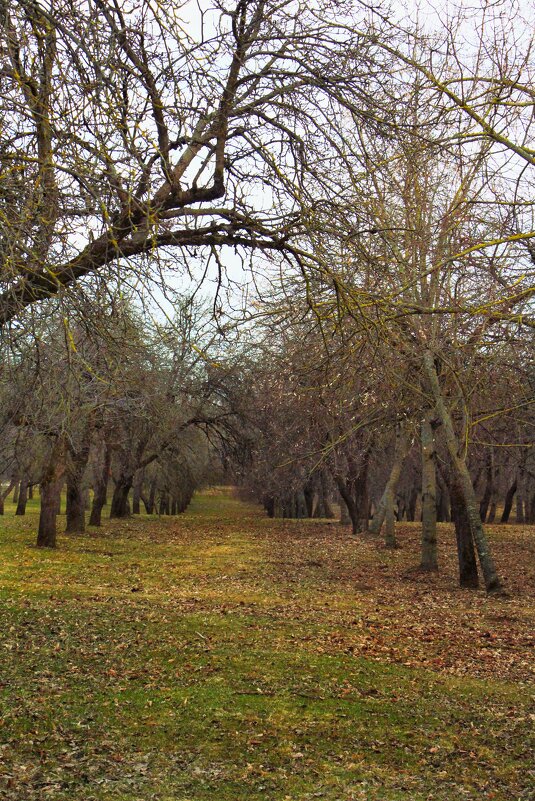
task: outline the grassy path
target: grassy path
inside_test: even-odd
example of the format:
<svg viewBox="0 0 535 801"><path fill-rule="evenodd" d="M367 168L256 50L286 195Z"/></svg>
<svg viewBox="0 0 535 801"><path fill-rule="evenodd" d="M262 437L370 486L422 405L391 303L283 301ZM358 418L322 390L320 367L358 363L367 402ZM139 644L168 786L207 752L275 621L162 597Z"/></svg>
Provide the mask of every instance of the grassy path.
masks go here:
<svg viewBox="0 0 535 801"><path fill-rule="evenodd" d="M257 509L216 491L196 498L187 514L177 519L138 518L111 525L82 538L62 538L57 552L44 552L33 547L34 513L21 520L6 516L0 523L0 684L2 720L0 731L0 798L24 801L240 801L322 799L326 801L492 799L496 801L527 801L534 797L533 748L533 594L528 582L535 532L500 529L494 544L515 596L511 601L487 600L483 594L456 590L450 528L442 527L441 576L423 577L410 571L416 527L401 529L402 549L393 553L352 539L338 525L268 521Z"/></svg>

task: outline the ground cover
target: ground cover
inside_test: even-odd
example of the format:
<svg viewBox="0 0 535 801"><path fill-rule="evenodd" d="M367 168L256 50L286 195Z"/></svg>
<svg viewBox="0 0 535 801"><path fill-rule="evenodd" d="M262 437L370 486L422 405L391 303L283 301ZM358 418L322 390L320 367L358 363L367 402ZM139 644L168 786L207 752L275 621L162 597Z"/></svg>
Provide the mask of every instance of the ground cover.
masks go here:
<svg viewBox="0 0 535 801"><path fill-rule="evenodd" d="M13 518L9 505L0 524L0 694L1 704L0 799L68 801L235 801L323 799L327 801L486 799L517 801L533 798L534 659L533 633L535 529L512 526L491 527L492 543L511 598L495 599L456 588L453 536L450 526L440 525L441 574L428 576L416 573L418 525L399 526L400 550L393 551L353 538L336 523L267 520L258 507L243 503L227 492L213 491L199 495L183 517L163 519L143 517L111 522L83 537L61 537L57 552L34 548L35 503L25 518Z"/></svg>

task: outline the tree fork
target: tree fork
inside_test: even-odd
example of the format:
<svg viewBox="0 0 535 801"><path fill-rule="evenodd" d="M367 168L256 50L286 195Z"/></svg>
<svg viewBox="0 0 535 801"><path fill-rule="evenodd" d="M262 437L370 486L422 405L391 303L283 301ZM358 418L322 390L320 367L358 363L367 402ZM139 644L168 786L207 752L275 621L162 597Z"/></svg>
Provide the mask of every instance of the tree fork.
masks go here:
<svg viewBox="0 0 535 801"><path fill-rule="evenodd" d="M487 593L492 594L505 594L504 588L496 570L479 512L479 506L465 458L460 454L458 439L455 433L451 416L447 408L441 391L433 354L430 350L426 350L423 359L424 368L431 387L436 409L442 424L447 447L458 477L465 502L465 506L476 547Z"/></svg>

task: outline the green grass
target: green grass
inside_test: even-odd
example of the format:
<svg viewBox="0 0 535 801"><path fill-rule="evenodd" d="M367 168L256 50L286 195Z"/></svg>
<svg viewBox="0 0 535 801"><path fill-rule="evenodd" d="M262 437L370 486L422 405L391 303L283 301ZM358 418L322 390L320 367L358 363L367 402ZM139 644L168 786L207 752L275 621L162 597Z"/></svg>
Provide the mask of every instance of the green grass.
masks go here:
<svg viewBox="0 0 535 801"><path fill-rule="evenodd" d="M380 594L351 591L343 575L322 576L314 563L302 575L285 572L285 552L272 549L275 538L292 536L292 527L264 519L257 510L222 494L203 494L180 519L141 518L106 524L82 537L61 537L57 552L34 548L35 505L25 518L11 518L9 506L0 524L0 624L2 633L0 688L2 706L0 798L84 801L248 801L296 799L413 801L463 799L526 800L533 797L530 691L525 684L500 678L454 675L404 664L387 653L382 657L328 644L333 629L347 634L371 615ZM354 545L342 543L345 566L354 564ZM364 558L383 561L385 552L369 552Z"/></svg>

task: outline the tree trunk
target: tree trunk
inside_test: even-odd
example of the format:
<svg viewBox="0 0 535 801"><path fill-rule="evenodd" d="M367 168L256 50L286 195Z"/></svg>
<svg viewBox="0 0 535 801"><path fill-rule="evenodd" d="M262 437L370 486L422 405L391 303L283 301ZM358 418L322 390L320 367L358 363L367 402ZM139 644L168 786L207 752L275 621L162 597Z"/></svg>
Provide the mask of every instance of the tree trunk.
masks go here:
<svg viewBox="0 0 535 801"><path fill-rule="evenodd" d="M136 476L133 487L132 509L132 513L139 515L140 513L141 490L143 481L143 471L140 471L140 475Z"/></svg>
<svg viewBox="0 0 535 801"><path fill-rule="evenodd" d="M387 498L386 503L384 520L385 522L385 546L388 548L397 548L397 543L395 533L394 495L394 493L390 492Z"/></svg>
<svg viewBox="0 0 535 801"><path fill-rule="evenodd" d="M328 519L333 519L335 516L330 503L329 498L328 486L327 477L323 469L320 474L320 482L324 513L324 517Z"/></svg>
<svg viewBox="0 0 535 801"><path fill-rule="evenodd" d="M459 568L459 579L461 587L470 588L477 588L479 584L476 557L471 529L462 490L455 476L450 484L450 492L452 519L455 525Z"/></svg>
<svg viewBox="0 0 535 801"><path fill-rule="evenodd" d="M517 490L516 497L516 524L525 524L524 505L524 500L520 491L521 490Z"/></svg>
<svg viewBox="0 0 535 801"><path fill-rule="evenodd" d="M110 513L110 519L128 517L130 513L129 501L128 500L129 494L133 481L133 476L129 476L121 475L115 486L112 498Z"/></svg>
<svg viewBox="0 0 535 801"><path fill-rule="evenodd" d="M436 494L436 460L435 445L431 413L427 413L421 423L422 475L422 519L421 556L420 569L427 571L438 571L437 544L437 533L436 529L437 517Z"/></svg>
<svg viewBox="0 0 535 801"><path fill-rule="evenodd" d="M11 478L10 482L6 490L0 491L0 515L4 515L4 509L5 499L8 497L16 483L16 478Z"/></svg>
<svg viewBox="0 0 535 801"><path fill-rule="evenodd" d="M440 470L436 469L437 493L438 496L437 501L437 522L450 522L451 518L449 492L447 484L444 480L443 476ZM435 468L437 468L436 455L435 453Z"/></svg>
<svg viewBox="0 0 535 801"><path fill-rule="evenodd" d="M94 479L94 491L91 512L89 521L89 525L96 526L100 526L101 522L102 510L106 504L107 500L107 490L111 460L111 447L105 442L104 449L104 456L102 466L100 473L96 472Z"/></svg>
<svg viewBox="0 0 535 801"><path fill-rule="evenodd" d="M494 486L494 465L493 452L491 448L486 455L486 460L485 475L486 477L484 493L480 503L479 513L482 522L486 522L489 505L493 494Z"/></svg>
<svg viewBox="0 0 535 801"><path fill-rule="evenodd" d="M351 492L349 486L346 486L346 482L341 477L337 476L335 480L337 484L340 494L345 502L352 525L352 533L355 535L359 533L360 529L360 523L358 510Z"/></svg>
<svg viewBox="0 0 535 801"><path fill-rule="evenodd" d="M85 508L83 491L80 485L78 476L72 475L67 478L66 499L66 533L78 533L83 534L85 531Z"/></svg>
<svg viewBox="0 0 535 801"><path fill-rule="evenodd" d="M507 491L504 502L504 506L500 522L503 523L508 523L513 504L513 500L517 490L517 480L515 476L515 479Z"/></svg>
<svg viewBox="0 0 535 801"><path fill-rule="evenodd" d="M56 439L48 460L40 486L41 492L41 503L37 541L37 547L56 547L57 535L56 521L61 490L63 483L66 466L65 462L66 450L64 436L59 434Z"/></svg>
<svg viewBox="0 0 535 801"><path fill-rule="evenodd" d="M162 516L169 513L169 500L168 493L164 491L165 492L161 492L160 497L159 506L159 510L158 515Z"/></svg>
<svg viewBox="0 0 535 801"><path fill-rule="evenodd" d="M503 587L496 570L479 512L479 507L469 471L465 459L462 454L450 414L445 404L441 390L432 352L427 350L424 355L424 365L431 387L436 408L441 421L448 450L457 474L465 502L465 506L476 547L485 583L487 593L503 593Z"/></svg>
<svg viewBox="0 0 535 801"><path fill-rule="evenodd" d="M21 479L20 485L17 506L15 513L16 516L24 516L26 511L26 505L28 497L28 483L27 479Z"/></svg>
<svg viewBox="0 0 535 801"><path fill-rule="evenodd" d="M521 460L518 468L517 477L516 508L516 514L515 516L517 524L525 524L525 509L526 479L526 466L527 456L525 452L521 456Z"/></svg>
<svg viewBox="0 0 535 801"><path fill-rule="evenodd" d="M307 506L304 494L302 490L296 493L296 515L298 519L303 519L307 517Z"/></svg>
<svg viewBox="0 0 535 801"><path fill-rule="evenodd" d="M313 515L313 519L321 519L326 517L326 513L324 503L324 497L320 487L315 495L315 500L316 502L314 506Z"/></svg>
<svg viewBox="0 0 535 801"><path fill-rule="evenodd" d="M76 450L71 444L67 475L66 533L85 533L85 502L83 481L89 459L93 429L93 416L89 415L80 441Z"/></svg>
<svg viewBox="0 0 535 801"><path fill-rule="evenodd" d="M396 438L394 452L394 458L388 480L382 496L375 511L374 516L369 527L370 534L375 535L379 535L385 516L388 505L393 507L396 489L404 462L410 447L409 441L402 427L398 425L396 432Z"/></svg>
<svg viewBox="0 0 535 801"><path fill-rule="evenodd" d="M146 513L148 515L152 515L154 512L155 501L156 491L156 482L152 481L150 485L149 496L148 500L145 495L141 495L141 499L145 507ZM268 513L268 516L273 517L273 500L271 497L271 515L270 510L266 505L266 509Z"/></svg>
<svg viewBox="0 0 535 801"><path fill-rule="evenodd" d="M340 524L345 526L351 524L351 517L350 517L347 505L344 499L340 493Z"/></svg>
<svg viewBox="0 0 535 801"><path fill-rule="evenodd" d="M419 494L417 489L413 488L410 493L406 509L407 522L414 522L416 519L416 510L418 499Z"/></svg>
<svg viewBox="0 0 535 801"><path fill-rule="evenodd" d="M314 483L310 482L305 485L304 490L303 489L307 510L307 517L312 518L314 513L314 497L315 493L313 484Z"/></svg>

